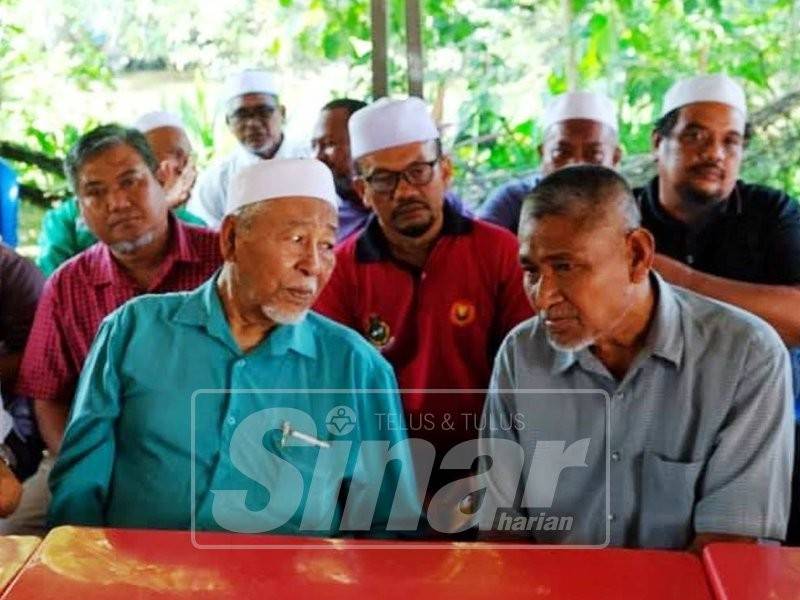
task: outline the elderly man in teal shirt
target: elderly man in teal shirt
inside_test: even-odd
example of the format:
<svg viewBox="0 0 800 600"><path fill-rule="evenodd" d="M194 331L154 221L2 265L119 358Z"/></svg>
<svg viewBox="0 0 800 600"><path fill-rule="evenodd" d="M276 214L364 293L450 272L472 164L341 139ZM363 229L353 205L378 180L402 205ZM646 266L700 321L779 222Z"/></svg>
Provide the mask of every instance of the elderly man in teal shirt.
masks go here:
<svg viewBox="0 0 800 600"><path fill-rule="evenodd" d="M232 182L227 215L221 227L222 270L195 291L137 298L110 315L102 325L83 371L62 448L50 480L53 493L50 523L181 529L219 529L246 533L269 532L318 535L357 534L385 535L417 527L420 505L395 377L389 364L356 333L308 310L333 270L337 212L333 179L327 167L312 158L262 162L245 169ZM388 413L402 426L386 427Z"/></svg>

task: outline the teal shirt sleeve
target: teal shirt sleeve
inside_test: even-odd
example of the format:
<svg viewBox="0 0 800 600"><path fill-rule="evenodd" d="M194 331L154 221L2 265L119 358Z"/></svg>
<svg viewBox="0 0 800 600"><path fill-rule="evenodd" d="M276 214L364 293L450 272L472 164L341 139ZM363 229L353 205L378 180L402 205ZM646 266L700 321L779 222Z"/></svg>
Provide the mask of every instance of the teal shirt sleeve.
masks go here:
<svg viewBox="0 0 800 600"><path fill-rule="evenodd" d="M116 422L120 413L121 386L118 368L122 364L126 339L125 310L114 313L104 321L92 346L81 376L60 452L49 479L52 496L49 514L49 525L71 524L99 526L104 524L106 501L108 497L116 445Z"/></svg>
<svg viewBox="0 0 800 600"><path fill-rule="evenodd" d="M176 217L182 221L191 225L194 225L202 227L206 227L205 221L193 213L188 210L185 205L173 209L173 212Z"/></svg>
<svg viewBox="0 0 800 600"><path fill-rule="evenodd" d="M356 464L352 476L342 524L344 533L358 533L360 520L375 508L369 532L369 537L389 537L406 536L418 527L422 510L422 493L418 488L414 464L408 439L403 409L394 372L388 362L376 353L374 360L364 364L363 390L373 390L359 396L358 414L362 440L388 442L388 447L384 444L385 452L374 445L375 451L365 451ZM385 471L385 476L376 501L371 492Z"/></svg>
<svg viewBox="0 0 800 600"><path fill-rule="evenodd" d="M84 250L96 242L94 235L85 227L79 227L80 213L75 198L68 198L58 206L47 211L44 216L38 241L39 253L37 264L46 276L50 275L65 261Z"/></svg>

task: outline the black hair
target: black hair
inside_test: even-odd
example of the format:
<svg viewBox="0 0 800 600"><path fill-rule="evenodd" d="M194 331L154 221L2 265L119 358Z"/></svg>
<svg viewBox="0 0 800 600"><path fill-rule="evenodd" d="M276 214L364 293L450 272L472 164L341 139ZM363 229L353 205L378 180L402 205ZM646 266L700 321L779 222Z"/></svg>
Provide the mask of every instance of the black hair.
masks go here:
<svg viewBox="0 0 800 600"><path fill-rule="evenodd" d="M321 110L323 111L328 110L332 110L341 108L346 109L348 113L348 117L358 110L367 106L367 103L363 101L349 98L339 98L330 101L323 106Z"/></svg>
<svg viewBox="0 0 800 600"><path fill-rule="evenodd" d="M122 126L117 124L106 124L97 127L82 135L69 151L64 161L64 171L73 191L77 196L78 178L79 171L86 161L106 149L121 144L127 145L134 149L141 157L151 172L155 175L159 164L145 136L139 130Z"/></svg>
<svg viewBox="0 0 800 600"><path fill-rule="evenodd" d="M680 113L681 106L670 111L655 121L653 128L654 132L658 134L662 137L668 137L672 132L677 124ZM744 138L745 145L749 142L752 137L753 132L751 123L747 122L745 125Z"/></svg>

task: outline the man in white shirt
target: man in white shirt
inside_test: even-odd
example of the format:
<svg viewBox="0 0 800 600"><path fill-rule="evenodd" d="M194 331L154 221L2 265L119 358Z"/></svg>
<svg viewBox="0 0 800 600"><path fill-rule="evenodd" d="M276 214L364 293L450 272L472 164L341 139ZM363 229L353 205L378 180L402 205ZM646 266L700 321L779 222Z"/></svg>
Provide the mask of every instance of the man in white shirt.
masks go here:
<svg viewBox="0 0 800 600"><path fill-rule="evenodd" d="M224 85L223 98L226 122L239 144L231 154L215 161L200 175L187 206L188 210L202 219L210 228L218 229L224 215L229 184L234 174L247 166L266 159L298 157L298 153L287 144L283 132L286 110L279 100L278 88L271 73L259 70L245 70L229 77Z"/></svg>

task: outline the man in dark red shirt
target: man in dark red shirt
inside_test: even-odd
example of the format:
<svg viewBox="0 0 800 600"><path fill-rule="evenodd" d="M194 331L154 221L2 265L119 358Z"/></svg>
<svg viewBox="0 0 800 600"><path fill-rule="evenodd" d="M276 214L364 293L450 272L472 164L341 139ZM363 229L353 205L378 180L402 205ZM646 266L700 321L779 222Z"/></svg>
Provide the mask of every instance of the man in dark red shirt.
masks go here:
<svg viewBox="0 0 800 600"><path fill-rule="evenodd" d="M424 102L417 98L398 100L382 99L354 113L349 122L351 146L356 169L355 189L375 213L362 232L349 238L337 250L337 267L314 309L363 333L394 366L402 390L479 390L487 387L496 350L510 329L533 314L523 292L516 239L509 232L467 216L443 198L453 171L450 159L442 154L439 134ZM402 393L410 437L428 439L435 447L437 464L448 450L460 442L477 438L484 393ZM435 471L427 492L464 473L440 474ZM384 425L392 427L390 415Z"/></svg>
<svg viewBox="0 0 800 600"><path fill-rule="evenodd" d="M218 236L212 231L185 225L170 215L162 189L155 177L158 164L141 132L114 125L105 125L97 128L83 136L71 150L66 161L67 175L78 199L83 218L100 241L61 266L46 283L22 361L17 387L19 393L33 398L41 433L50 451L57 453L79 375L95 335L103 318L128 300L140 294L194 289L206 280L221 264Z"/></svg>

